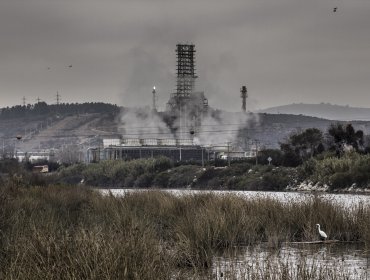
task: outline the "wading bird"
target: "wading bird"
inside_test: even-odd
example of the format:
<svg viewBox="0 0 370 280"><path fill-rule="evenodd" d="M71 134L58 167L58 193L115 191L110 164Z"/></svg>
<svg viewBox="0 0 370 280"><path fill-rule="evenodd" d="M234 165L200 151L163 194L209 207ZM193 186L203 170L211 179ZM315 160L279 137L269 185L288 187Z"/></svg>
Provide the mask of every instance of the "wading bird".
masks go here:
<svg viewBox="0 0 370 280"><path fill-rule="evenodd" d="M316 224L317 229L318 227L319 236L320 234L320 239L324 241L327 239L327 234L323 231L320 229L320 224Z"/></svg>

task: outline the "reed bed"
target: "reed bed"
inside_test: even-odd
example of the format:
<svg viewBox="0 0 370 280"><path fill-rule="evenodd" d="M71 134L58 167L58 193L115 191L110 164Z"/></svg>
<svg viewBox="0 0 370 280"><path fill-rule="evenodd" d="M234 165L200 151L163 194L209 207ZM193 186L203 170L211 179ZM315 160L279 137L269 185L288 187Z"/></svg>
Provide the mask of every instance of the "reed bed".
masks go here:
<svg viewBox="0 0 370 280"><path fill-rule="evenodd" d="M247 199L232 195L196 194L198 195L175 196L161 191L148 191L128 193L124 197L104 196L88 188L55 186L26 188L17 186L0 186L0 279L178 279L197 278L212 267L215 254L239 245L254 246L263 242L272 248L278 248L283 242L318 240L315 224L320 223L331 239L346 241L362 242L368 247L370 243L369 207L361 206L348 210L316 197L300 203L292 201L288 203L266 198ZM285 272L272 264L268 270L276 268L280 274ZM300 279L318 279L307 277Z"/></svg>

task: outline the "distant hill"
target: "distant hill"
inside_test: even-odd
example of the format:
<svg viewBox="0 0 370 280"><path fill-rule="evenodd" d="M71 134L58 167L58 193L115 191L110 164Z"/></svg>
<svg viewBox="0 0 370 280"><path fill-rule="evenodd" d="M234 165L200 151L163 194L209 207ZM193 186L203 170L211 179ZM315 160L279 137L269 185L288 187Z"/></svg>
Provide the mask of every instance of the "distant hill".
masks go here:
<svg viewBox="0 0 370 280"><path fill-rule="evenodd" d="M40 103L32 106L17 106L9 108L3 108L0 114L0 139L2 146L0 152L10 154L16 151L29 152L47 149L67 149L76 146L84 152L90 147L102 146L102 139L123 137L134 138L134 134L125 135L122 129L123 125L121 117L121 113L129 109L110 104L98 103L68 104L50 105ZM238 132L237 145L249 147L257 139L262 147L271 148L278 148L280 143L292 133L309 128L315 127L325 132L334 121L322 118L309 116L314 114L318 115L317 110L304 111L304 107L312 108L325 106L322 113L330 113L329 108L337 108L337 115L332 115L331 119L364 119L369 121L351 121L356 130L361 129L366 135L370 135L370 109L363 109L369 117L350 117L345 113L345 109L354 109L356 113L362 111L361 109L323 104L312 105L304 104L295 104L291 105L271 108L271 113L250 114L246 127ZM245 120L245 114L241 112L220 112L217 116L231 120ZM294 114L283 113L283 109L290 106L301 108ZM162 111L157 115L169 124L173 120ZM209 137L220 137L217 130L215 135Z"/></svg>
<svg viewBox="0 0 370 280"><path fill-rule="evenodd" d="M276 114L286 114L301 115L312 116L326 119L331 120L346 121L361 120L366 121L370 121L370 108L359 108L346 106L334 105L328 103L312 104L302 104L304 103L297 104L293 103L293 104L274 107L269 108L258 111L261 113Z"/></svg>

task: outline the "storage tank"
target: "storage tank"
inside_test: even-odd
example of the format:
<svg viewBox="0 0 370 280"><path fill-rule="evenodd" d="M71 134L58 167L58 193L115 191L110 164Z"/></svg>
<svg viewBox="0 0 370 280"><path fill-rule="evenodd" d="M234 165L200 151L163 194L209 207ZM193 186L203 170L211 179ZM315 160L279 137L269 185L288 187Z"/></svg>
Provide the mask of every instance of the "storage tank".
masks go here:
<svg viewBox="0 0 370 280"><path fill-rule="evenodd" d="M192 146L193 144L193 140L191 139L177 139L177 145L182 146Z"/></svg>
<svg viewBox="0 0 370 280"><path fill-rule="evenodd" d="M103 146L106 147L115 146L119 146L121 144L121 140L117 138L113 139L103 139Z"/></svg>
<svg viewBox="0 0 370 280"><path fill-rule="evenodd" d="M149 138L147 139L142 139L142 145L147 146L156 146L158 145L158 141L157 139Z"/></svg>
<svg viewBox="0 0 370 280"><path fill-rule="evenodd" d="M158 143L159 145L168 146L176 146L176 140L174 139L158 139Z"/></svg>
<svg viewBox="0 0 370 280"><path fill-rule="evenodd" d="M126 146L140 146L142 145L140 141L141 140L137 138L133 138L131 139L123 139L123 145Z"/></svg>

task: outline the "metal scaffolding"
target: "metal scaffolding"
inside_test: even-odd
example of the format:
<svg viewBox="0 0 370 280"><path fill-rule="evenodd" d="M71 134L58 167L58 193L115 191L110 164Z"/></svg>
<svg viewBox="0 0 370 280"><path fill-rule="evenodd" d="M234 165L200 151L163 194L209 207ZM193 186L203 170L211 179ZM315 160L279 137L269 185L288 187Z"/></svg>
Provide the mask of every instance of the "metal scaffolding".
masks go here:
<svg viewBox="0 0 370 280"><path fill-rule="evenodd" d="M176 48L177 58L177 83L176 94L178 99L185 98L189 98L194 89L195 80L197 77L195 73L195 47L192 43L191 45L185 44L177 44Z"/></svg>
<svg viewBox="0 0 370 280"><path fill-rule="evenodd" d="M193 136L197 132L197 128L200 126L203 115L207 112L208 106L208 101L203 92L195 92L195 81L197 78L195 66L195 45L191 44L176 44L177 66L176 70L177 74L176 92L172 93L170 99L167 104L167 109L177 121L178 129L178 137L184 137L189 133Z"/></svg>
<svg viewBox="0 0 370 280"><path fill-rule="evenodd" d="M248 96L247 93L247 88L246 86L242 86L241 91L240 89L242 101L242 108L243 112L246 112L246 100Z"/></svg>

